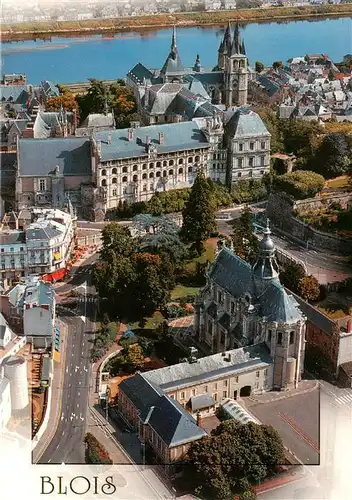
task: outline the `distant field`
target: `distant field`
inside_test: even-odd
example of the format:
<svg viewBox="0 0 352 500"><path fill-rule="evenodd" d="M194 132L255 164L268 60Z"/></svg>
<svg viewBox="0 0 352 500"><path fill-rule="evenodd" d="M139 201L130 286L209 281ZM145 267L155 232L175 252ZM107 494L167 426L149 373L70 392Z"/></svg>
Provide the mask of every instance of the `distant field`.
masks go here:
<svg viewBox="0 0 352 500"><path fill-rule="evenodd" d="M79 21L67 21L59 22L51 21L2 24L1 40L5 41L29 39L35 36L56 35L99 33L111 33L125 31L153 29L175 25L180 26L207 26L225 24L229 21L242 23L278 20L310 19L335 16L340 17L352 15L352 4L330 5L325 4L320 6L289 7L228 10L229 11L196 12L150 15L130 17L123 17L108 19L95 19Z"/></svg>

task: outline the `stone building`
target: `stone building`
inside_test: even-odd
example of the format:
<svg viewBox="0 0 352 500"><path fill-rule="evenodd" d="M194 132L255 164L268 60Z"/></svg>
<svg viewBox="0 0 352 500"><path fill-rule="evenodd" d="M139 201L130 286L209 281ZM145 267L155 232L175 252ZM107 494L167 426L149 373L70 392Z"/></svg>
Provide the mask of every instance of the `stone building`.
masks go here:
<svg viewBox="0 0 352 500"><path fill-rule="evenodd" d="M150 70L140 63L127 73L127 84L133 88L143 122L147 124L165 122L184 121L199 116L211 116L220 110L229 109L233 106L247 106L248 92L248 82L255 79L255 72L249 67L244 42L240 37L239 28L237 24L232 37L230 23L227 27L219 47L217 64L212 68L203 68L198 54L195 59L195 65L191 68L185 68L177 48L175 28L174 27L170 51L163 66L160 70Z"/></svg>
<svg viewBox="0 0 352 500"><path fill-rule="evenodd" d="M278 267L275 255L275 247L270 235L270 230L267 226L259 246L259 252L255 263L251 266L226 247L222 248L208 272L206 286L199 295L196 302L195 328L199 341L209 353L221 353L231 349L258 344L265 345L272 359L273 378L271 388L283 389L296 386L300 380L304 364L306 319L301 311L296 300L280 283Z"/></svg>
<svg viewBox="0 0 352 500"><path fill-rule="evenodd" d="M219 117L205 118L184 122L101 132L96 133L93 139L96 165L96 186L104 190L106 202L105 209L116 207L120 201L136 202L149 200L155 192L191 187L200 167L207 177L232 187L239 179L261 179L270 169L270 135L260 117L250 110L240 108L227 114L224 121Z"/></svg>

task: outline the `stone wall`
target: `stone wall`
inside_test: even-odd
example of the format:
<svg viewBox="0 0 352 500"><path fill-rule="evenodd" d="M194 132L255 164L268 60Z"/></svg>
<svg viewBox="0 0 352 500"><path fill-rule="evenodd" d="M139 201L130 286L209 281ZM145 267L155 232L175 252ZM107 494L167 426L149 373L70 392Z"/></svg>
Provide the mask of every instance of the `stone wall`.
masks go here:
<svg viewBox="0 0 352 500"><path fill-rule="evenodd" d="M352 247L352 238L343 238L337 235L330 233L323 232L313 228L302 221L293 216L294 213L301 213L304 211L318 209L335 202L340 202L342 207L347 207L352 199L352 193L334 193L330 195L317 197L304 200L294 200L284 193L274 192L270 194L267 205L267 215L272 222L273 226L289 234L292 238L297 240L304 244L308 242L310 247L314 248L323 249L343 255L350 255Z"/></svg>

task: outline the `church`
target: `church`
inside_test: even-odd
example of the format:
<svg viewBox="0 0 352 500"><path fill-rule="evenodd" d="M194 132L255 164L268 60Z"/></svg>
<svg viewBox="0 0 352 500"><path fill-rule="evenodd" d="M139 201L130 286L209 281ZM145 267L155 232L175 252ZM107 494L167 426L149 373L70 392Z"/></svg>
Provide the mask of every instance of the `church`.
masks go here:
<svg viewBox="0 0 352 500"><path fill-rule="evenodd" d="M296 386L301 379L304 363L306 319L294 297L280 283L278 266L275 255L275 246L271 238L271 231L267 223L256 260L252 266L241 259L225 246L219 252L207 273L207 283L197 298L196 305L195 328L198 340L209 354L224 353L229 350L258 345L264 346L272 360L273 379L270 389L282 389Z"/></svg>
<svg viewBox="0 0 352 500"><path fill-rule="evenodd" d="M239 25L235 26L234 34L232 37L230 24L228 24L218 50L218 58L216 66L212 68L203 68L198 54L193 68L184 68L176 43L176 31L174 27L170 51L161 70L150 70L140 63L127 73L127 84L133 88L142 122L147 125L158 123L165 123L184 121L214 115L221 111L230 110L233 106L242 107L247 105L248 93L248 81L255 79L255 72L249 66L244 42L240 36Z"/></svg>

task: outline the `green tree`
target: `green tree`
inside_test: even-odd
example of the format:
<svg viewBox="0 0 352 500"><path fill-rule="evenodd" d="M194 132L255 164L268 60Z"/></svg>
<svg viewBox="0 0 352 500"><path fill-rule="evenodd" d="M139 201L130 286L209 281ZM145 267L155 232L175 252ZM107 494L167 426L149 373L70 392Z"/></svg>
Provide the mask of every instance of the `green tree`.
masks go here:
<svg viewBox="0 0 352 500"><path fill-rule="evenodd" d="M320 295L320 288L318 280L314 276L310 275L311 276L306 276L300 280L299 285L299 295L305 300L310 302L318 299Z"/></svg>
<svg viewBox="0 0 352 500"><path fill-rule="evenodd" d="M78 111L78 104L76 99L72 92L68 88L63 88L61 94L57 97L49 98L46 104L46 111L60 111L62 106L66 111L71 111L75 110Z"/></svg>
<svg viewBox="0 0 352 500"><path fill-rule="evenodd" d="M336 131L325 136L320 146L316 152L314 164L315 164L314 170L322 175L326 178L331 178L345 174L348 170L349 162L348 157L350 153L345 135Z"/></svg>
<svg viewBox="0 0 352 500"><path fill-rule="evenodd" d="M280 280L282 284L290 290L295 293L299 293L300 280L305 277L305 272L302 266L298 263L293 261L286 264L283 269L280 273Z"/></svg>
<svg viewBox="0 0 352 500"><path fill-rule="evenodd" d="M144 360L144 355L142 347L138 344L137 343L128 346L126 355L125 356L125 362L131 365L133 369L135 369L139 367L143 364Z"/></svg>
<svg viewBox="0 0 352 500"><path fill-rule="evenodd" d="M110 110L112 106L113 108L114 100L113 96L109 93L109 87L101 81L93 78L89 79L90 84L87 93L81 96L77 96L77 100L79 107L81 120L85 120L86 117L91 113L104 113L107 105Z"/></svg>
<svg viewBox="0 0 352 500"><path fill-rule="evenodd" d="M313 196L321 191L325 183L324 177L314 172L308 171L296 171L273 177L273 188L279 191L282 191L296 199L305 199Z"/></svg>
<svg viewBox="0 0 352 500"><path fill-rule="evenodd" d="M204 498L231 499L237 494L243 495L251 490L251 486L256 484L275 473L279 465L285 462L285 454L282 441L276 430L269 426L252 423L242 424L232 419L223 422L214 430L210 436L191 444L188 453L187 477L192 483L197 492Z"/></svg>
<svg viewBox="0 0 352 500"><path fill-rule="evenodd" d="M265 67L263 63L259 61L256 61L255 64L255 70L257 73L261 73L264 69L264 67Z"/></svg>
<svg viewBox="0 0 352 500"><path fill-rule="evenodd" d="M211 233L215 231L216 227L215 213L216 205L212 189L205 177L203 172L199 172L192 187L189 199L186 203L182 213L183 217L183 222L181 234L184 241L193 243L196 250L199 255L202 250L204 241L210 237Z"/></svg>
<svg viewBox="0 0 352 500"><path fill-rule="evenodd" d="M250 207L245 207L243 210L239 219L235 219L232 224L233 232L231 235L234 251L239 257L248 262L251 262L258 251L258 240L253 233L253 227L254 217Z"/></svg>
<svg viewBox="0 0 352 500"><path fill-rule="evenodd" d="M280 121L275 112L271 108L262 107L255 110L259 115L265 124L268 130L271 135L271 153L284 152L285 150L284 143L284 139L282 127L282 121Z"/></svg>
<svg viewBox="0 0 352 500"><path fill-rule="evenodd" d="M283 65L282 61L274 61L272 65L273 69L276 71L278 69L283 67Z"/></svg>

